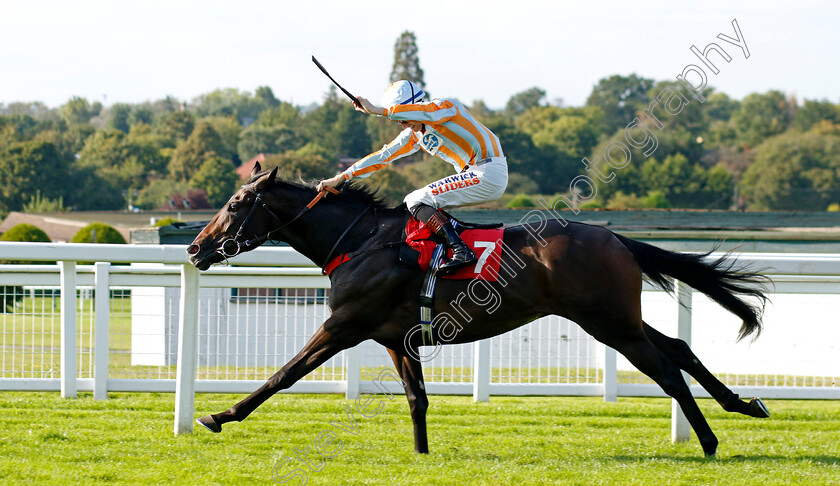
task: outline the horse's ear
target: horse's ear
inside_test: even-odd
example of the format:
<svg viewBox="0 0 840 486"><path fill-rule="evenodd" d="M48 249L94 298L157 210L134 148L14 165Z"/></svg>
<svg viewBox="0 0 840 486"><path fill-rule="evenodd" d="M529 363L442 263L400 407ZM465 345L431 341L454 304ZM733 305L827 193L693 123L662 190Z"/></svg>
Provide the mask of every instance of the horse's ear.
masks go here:
<svg viewBox="0 0 840 486"><path fill-rule="evenodd" d="M255 186L255 190L259 190L263 189L276 180L278 171L278 167L274 167L268 174L261 177L256 181Z"/></svg>
<svg viewBox="0 0 840 486"><path fill-rule="evenodd" d="M251 172L250 176L251 178L255 177L258 173L262 171L261 164L257 161L254 166L254 167Z"/></svg>

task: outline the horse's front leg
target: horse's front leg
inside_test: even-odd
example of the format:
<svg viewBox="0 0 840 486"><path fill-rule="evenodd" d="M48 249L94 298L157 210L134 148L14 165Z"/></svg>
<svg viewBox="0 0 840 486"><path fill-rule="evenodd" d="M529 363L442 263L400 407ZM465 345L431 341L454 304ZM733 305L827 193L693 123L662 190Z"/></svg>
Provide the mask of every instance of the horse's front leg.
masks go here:
<svg viewBox="0 0 840 486"><path fill-rule="evenodd" d="M339 352L356 345L365 338L356 330L349 332L349 324L345 322L340 324L334 314L318 329L299 353L271 377L260 388L228 410L220 413L206 416L197 419L198 423L216 433L220 432L223 424L233 421L242 421L260 405L273 395L279 391L288 388Z"/></svg>
<svg viewBox="0 0 840 486"><path fill-rule="evenodd" d="M426 423L426 415L429 404L425 388L421 363L417 360L411 357L402 348L389 348L388 351L405 385L406 396L410 407L410 413L413 421L415 445L415 451L419 453L429 453ZM414 356L418 355L415 347Z"/></svg>

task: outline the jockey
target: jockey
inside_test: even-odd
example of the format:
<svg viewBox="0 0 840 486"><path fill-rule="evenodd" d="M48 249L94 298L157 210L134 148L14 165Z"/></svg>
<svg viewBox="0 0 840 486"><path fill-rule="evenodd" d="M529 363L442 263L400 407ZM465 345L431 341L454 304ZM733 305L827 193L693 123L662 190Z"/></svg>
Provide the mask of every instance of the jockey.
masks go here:
<svg viewBox="0 0 840 486"><path fill-rule="evenodd" d="M425 92L413 82L402 80L391 84L382 97L382 107L374 105L365 98L357 97L361 105L356 107L357 111L386 117L399 123L403 129L396 139L378 151L366 156L338 175L320 182L318 191L326 186L335 187L342 181L366 177L396 160L421 150L439 157L453 166L456 174L431 183L408 194L404 200L411 214L444 240L453 253L452 258L440 266L439 271L446 274L476 262L477 256L462 240L447 217L437 210L496 201L503 194L508 182L508 168L498 137L471 115L460 101L448 98L425 100Z"/></svg>

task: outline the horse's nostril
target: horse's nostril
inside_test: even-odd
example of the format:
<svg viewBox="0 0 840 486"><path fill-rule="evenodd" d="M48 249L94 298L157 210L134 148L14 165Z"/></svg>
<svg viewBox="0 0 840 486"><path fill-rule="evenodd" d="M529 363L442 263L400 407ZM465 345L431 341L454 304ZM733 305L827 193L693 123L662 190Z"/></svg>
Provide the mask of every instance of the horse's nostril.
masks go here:
<svg viewBox="0 0 840 486"><path fill-rule="evenodd" d="M196 255L200 250L200 246L195 244L193 244L188 247L186 251L187 251L188 255Z"/></svg>

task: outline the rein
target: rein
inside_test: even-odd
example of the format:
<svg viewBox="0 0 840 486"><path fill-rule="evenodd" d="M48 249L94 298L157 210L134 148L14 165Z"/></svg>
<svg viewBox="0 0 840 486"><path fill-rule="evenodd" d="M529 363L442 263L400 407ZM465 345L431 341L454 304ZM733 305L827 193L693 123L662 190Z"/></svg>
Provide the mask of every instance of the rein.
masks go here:
<svg viewBox="0 0 840 486"><path fill-rule="evenodd" d="M253 194L257 197L234 237L224 240L217 251L217 253L221 254L225 259L233 257L242 252L243 248L247 249L253 245L257 246L270 238L271 233L281 230L295 222L303 216L323 198L328 192L336 195L341 192L331 187L326 187L315 196L298 214L285 224L283 224L278 216L262 201L263 197L262 191L258 193L248 186L244 185L241 188ZM263 235L244 241L240 241L245 227L253 215L257 207L262 207L280 226L270 230Z"/></svg>
<svg viewBox="0 0 840 486"><path fill-rule="evenodd" d="M217 251L226 259L233 257L252 246L256 246L270 239L272 233L279 231L292 224L302 217L323 198L329 193L340 194L335 188L326 187L321 191L295 216L289 221L283 224L280 219L263 201L263 193L254 191L251 187L242 185L243 189L255 195L256 199L234 237L224 240ZM322 274L328 275L339 265L357 256L368 252L397 247L402 244L401 240L374 247L343 254L333 259L330 259L340 244L351 230L372 208L375 220L377 215L375 207L367 206L345 229L337 239L328 253L322 266ZM245 241L241 240L244 229L258 207L262 207L275 221L279 226L270 230L262 235ZM365 241L376 233L378 224L375 222L369 233L363 237L360 243Z"/></svg>
<svg viewBox="0 0 840 486"><path fill-rule="evenodd" d="M326 267L331 260L331 257L334 253L340 243L343 239L355 225L371 208L371 206L367 206L345 229L343 232L335 242L324 260L324 264L322 266L322 274L327 275ZM377 230L377 225L375 222L371 230L361 241L364 241L371 237ZM374 207L374 216L376 219L376 212Z"/></svg>

